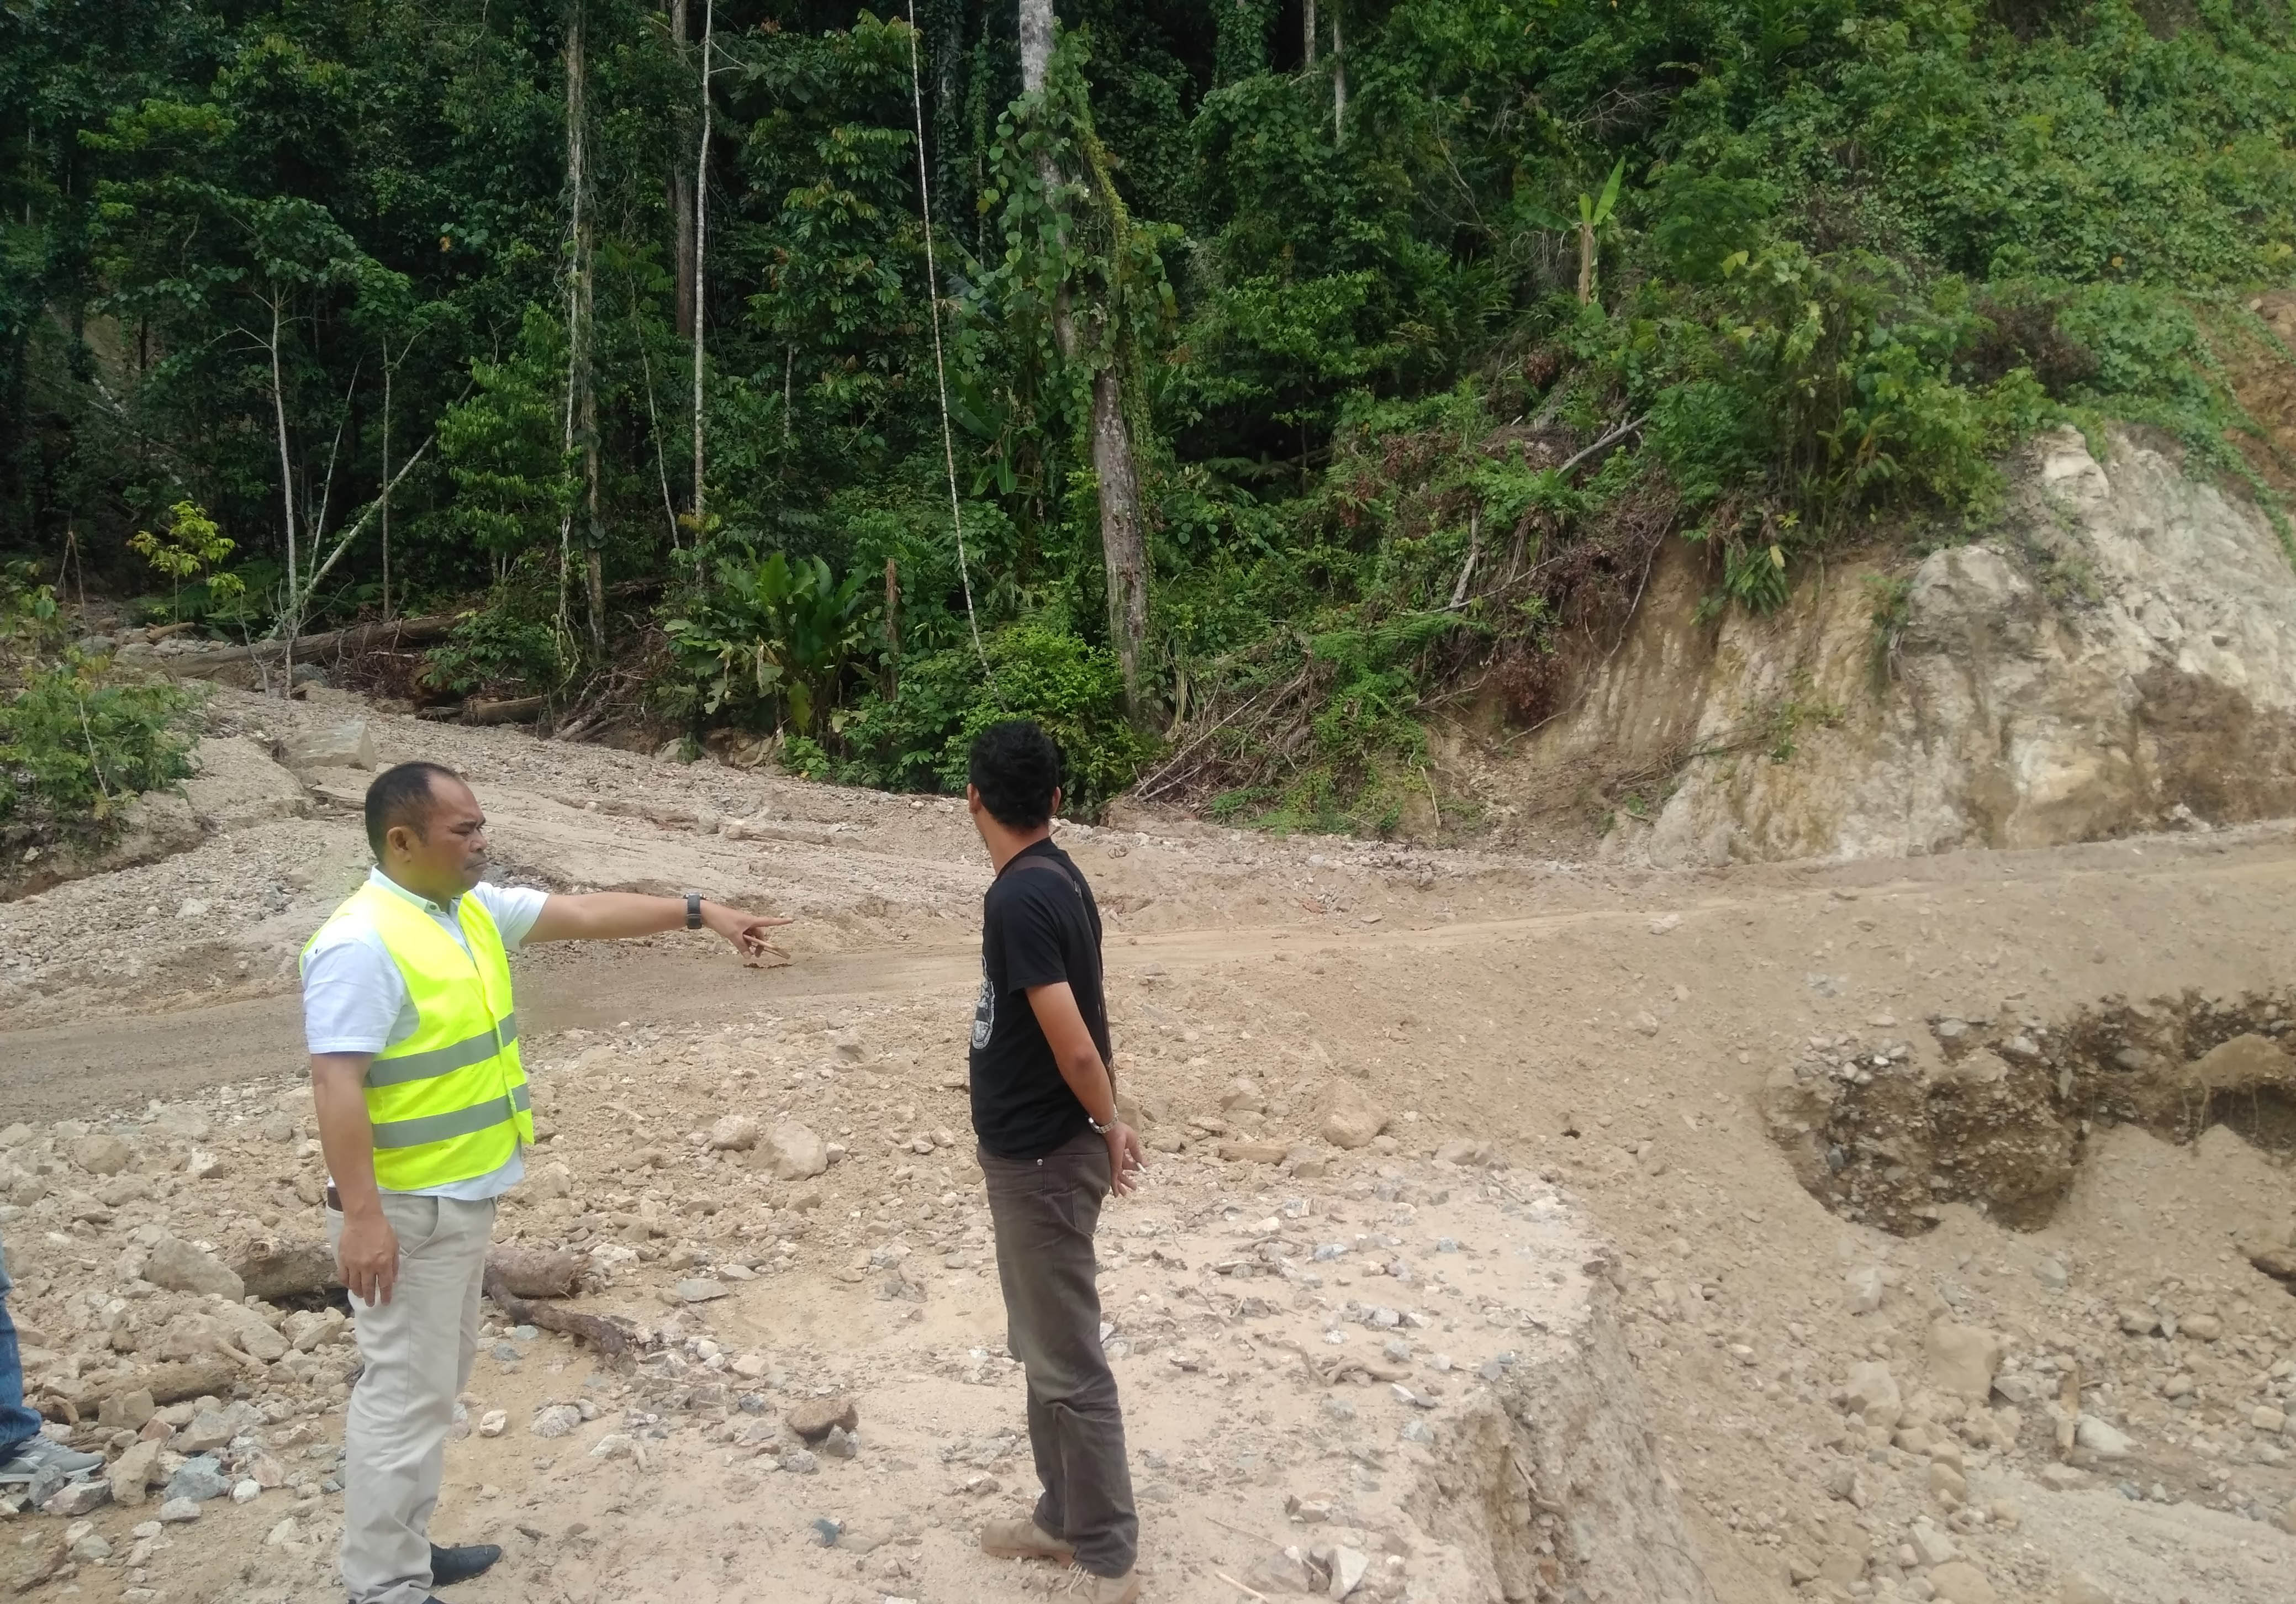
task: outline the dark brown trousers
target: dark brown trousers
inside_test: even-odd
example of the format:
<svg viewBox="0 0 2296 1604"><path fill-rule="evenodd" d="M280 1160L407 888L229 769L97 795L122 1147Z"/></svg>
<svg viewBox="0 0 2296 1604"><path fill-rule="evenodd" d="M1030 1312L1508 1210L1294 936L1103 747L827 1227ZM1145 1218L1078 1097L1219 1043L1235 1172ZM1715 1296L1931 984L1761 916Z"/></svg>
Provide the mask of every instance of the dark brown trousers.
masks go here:
<svg viewBox="0 0 2296 1604"><path fill-rule="evenodd" d="M995 1232L999 1279L1007 1312L1009 1352L1026 1371L1028 1426L1037 1477L1045 1490L1033 1516L1042 1530L1075 1545L1077 1562L1095 1575L1115 1577L1131 1571L1137 1553L1137 1529L1117 1387L1100 1340L1101 1306L1095 1280L1095 1232L1111 1175L1105 1142L1089 1130L1041 1159L1010 1159L980 1152Z"/></svg>

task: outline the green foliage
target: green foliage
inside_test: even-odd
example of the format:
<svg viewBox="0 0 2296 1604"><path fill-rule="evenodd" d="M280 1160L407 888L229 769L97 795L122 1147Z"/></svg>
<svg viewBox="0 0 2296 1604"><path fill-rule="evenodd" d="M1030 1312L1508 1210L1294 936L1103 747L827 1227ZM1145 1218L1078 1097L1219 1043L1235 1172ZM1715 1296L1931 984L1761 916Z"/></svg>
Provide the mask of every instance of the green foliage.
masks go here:
<svg viewBox="0 0 2296 1604"><path fill-rule="evenodd" d="M6 672L18 658L29 658L52 644L61 634L62 625L53 588L41 580L37 568L27 561L0 562L0 672Z"/></svg>
<svg viewBox="0 0 2296 1604"><path fill-rule="evenodd" d="M867 645L873 610L860 573L838 581L824 560L800 558L794 564L778 550L758 561L727 559L717 564L715 582L685 603L683 615L665 621L682 680L672 692L674 708L752 723L783 716L800 735L812 732L818 710L840 703L846 669Z"/></svg>
<svg viewBox="0 0 2296 1604"><path fill-rule="evenodd" d="M193 702L189 693L174 685L128 685L108 683L100 675L101 662L73 652L37 669L0 708L0 833L10 845L62 840L86 843L101 839L117 822L117 807L137 793L178 782L191 773L184 721Z"/></svg>
<svg viewBox="0 0 2296 1604"><path fill-rule="evenodd" d="M181 591L185 579L201 580L210 609L244 595L245 585L241 576L225 572L204 572L217 566L236 546L194 502L179 500L170 510L170 520L160 534L139 530L127 544L154 570L170 578L173 599L170 616L181 618Z"/></svg>
<svg viewBox="0 0 2296 1604"><path fill-rule="evenodd" d="M599 557L615 650L668 669L656 700L689 723L781 727L786 762L870 783L945 787L964 731L1023 702L1062 719L1094 804L1142 763L1168 795L1288 825L1394 829L1420 792L1430 708L1472 687L1523 724L1548 716L1569 658L1616 625L1661 540L1687 536L1716 550L1713 608L1770 609L1839 547L1958 539L1996 518L2003 449L2042 424L2140 420L2174 433L2194 472L2243 479L2285 531L2286 509L2234 442L2257 438L2217 355L2255 293L2296 283L2296 32L2288 0L2140 10L2128 0L1978 7L1964 0L1652 0L1603 7L1444 0L1327 9L1315 69L1272 0L1068 5L1043 94L1022 97L1009 11L924 0L915 17L719 7L702 312L706 513L694 515L693 370L672 199L695 175L694 49L638 0L244 7L202 0L45 0L13 9L1 46L0 348L0 546L55 574L68 537L100 588L147 572L131 541L187 503L236 543L184 573L166 610L239 633L268 626L292 518L306 572L423 443L430 453L392 491L392 599L431 607L488 598L433 661L450 685L567 685L597 667L554 639L562 548ZM1176 737L1166 749L1113 720L1091 396L1119 382L1149 524L1151 700ZM570 403L567 29L584 31L594 419ZM381 595L381 519L364 526L312 610L344 617ZM914 117L922 109L935 209L931 288ZM899 586L898 662L873 602L889 560ZM946 378L960 503L952 518L940 408ZM599 462L595 524L581 466L586 443Z"/></svg>
<svg viewBox="0 0 2296 1604"><path fill-rule="evenodd" d="M1152 748L1123 718L1121 675L1112 652L1084 646L1070 633L1021 624L1000 632L987 642L988 674L966 648L939 651L906 667L895 695L871 693L857 705L841 733L849 757L834 767L837 778L897 790L963 791L971 741L983 728L1004 718L1036 719L1062 744L1067 765L1067 809L1088 817L1130 783Z"/></svg>
<svg viewBox="0 0 2296 1604"><path fill-rule="evenodd" d="M489 605L464 615L457 620L447 641L427 653L422 678L430 685L464 697L475 692L527 693L555 688L566 667L561 642L552 621L516 590L507 587L490 599Z"/></svg>
<svg viewBox="0 0 2296 1604"><path fill-rule="evenodd" d="M566 362L564 330L550 314L533 305L525 307L515 353L502 362L472 361L473 395L447 409L439 425L439 447L458 493L447 519L453 531L473 548L504 560L554 541L572 505L576 485L573 454L563 448L563 373Z"/></svg>

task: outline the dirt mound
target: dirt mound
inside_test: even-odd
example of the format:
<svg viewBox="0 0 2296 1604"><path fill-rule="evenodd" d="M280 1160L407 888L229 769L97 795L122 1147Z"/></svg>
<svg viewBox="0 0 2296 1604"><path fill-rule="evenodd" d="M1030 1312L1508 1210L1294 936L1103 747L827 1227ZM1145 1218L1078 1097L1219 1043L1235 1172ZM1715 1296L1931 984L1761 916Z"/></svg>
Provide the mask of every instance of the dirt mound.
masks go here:
<svg viewBox="0 0 2296 1604"><path fill-rule="evenodd" d="M2095 1128L2133 1124L2174 1143L2188 1143L2218 1123L2283 1162L2296 1155L2296 1060L2285 1049L2296 994L2284 992L2225 1000L2192 994L2140 1003L2109 999L2054 1027L2029 1017L1982 1023L1943 1017L1931 1022L1931 1050L1897 1038L1813 1037L1802 1056L1773 1074L1764 1091L1764 1116L1803 1185L1836 1214L1905 1235L1932 1228L1947 1203L1966 1202L2015 1230L2047 1224L2065 1198Z"/></svg>

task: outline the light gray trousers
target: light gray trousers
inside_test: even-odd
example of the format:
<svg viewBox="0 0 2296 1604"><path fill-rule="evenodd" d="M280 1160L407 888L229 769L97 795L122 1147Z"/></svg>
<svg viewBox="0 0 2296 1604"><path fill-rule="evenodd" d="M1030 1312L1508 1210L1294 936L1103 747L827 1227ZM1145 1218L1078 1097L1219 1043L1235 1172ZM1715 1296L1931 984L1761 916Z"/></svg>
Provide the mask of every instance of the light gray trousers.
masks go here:
<svg viewBox="0 0 2296 1604"><path fill-rule="evenodd" d="M456 1398L468 1383L475 1356L481 1285L496 1204L385 1193L382 1207L399 1240L398 1278L390 1302L372 1306L354 1298L357 1342L365 1367L348 1404L345 1444L345 1521L340 1552L340 1573L351 1604L421 1604L430 1596L429 1522L440 1490L446 1444ZM331 1210L327 1219L330 1243L340 1243L343 1217Z"/></svg>

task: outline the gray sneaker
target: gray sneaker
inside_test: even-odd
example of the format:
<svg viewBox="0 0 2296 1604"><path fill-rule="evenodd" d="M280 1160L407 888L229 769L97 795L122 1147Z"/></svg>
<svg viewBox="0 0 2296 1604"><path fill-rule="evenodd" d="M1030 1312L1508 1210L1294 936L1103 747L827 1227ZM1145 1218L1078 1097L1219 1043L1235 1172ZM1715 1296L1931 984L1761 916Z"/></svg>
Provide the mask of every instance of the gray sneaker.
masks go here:
<svg viewBox="0 0 2296 1604"><path fill-rule="evenodd" d="M37 1435L18 1445L9 1458L0 1461L0 1484L28 1484L44 1478L69 1478L87 1474L102 1467L103 1456L75 1451L45 1436Z"/></svg>

